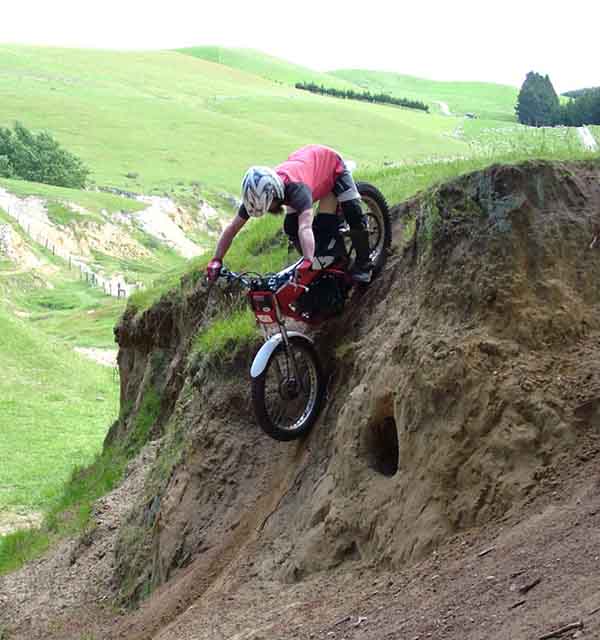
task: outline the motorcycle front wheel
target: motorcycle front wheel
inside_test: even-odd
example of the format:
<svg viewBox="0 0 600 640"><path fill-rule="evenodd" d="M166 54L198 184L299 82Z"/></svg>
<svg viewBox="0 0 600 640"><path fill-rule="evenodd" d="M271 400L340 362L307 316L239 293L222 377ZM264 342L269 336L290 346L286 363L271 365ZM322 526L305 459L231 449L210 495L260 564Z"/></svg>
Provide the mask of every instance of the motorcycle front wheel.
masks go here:
<svg viewBox="0 0 600 640"><path fill-rule="evenodd" d="M289 336L289 350L283 341L278 344L271 354L263 372L252 380L252 398L256 417L260 426L267 435L279 441L288 441L300 438L309 432L319 415L325 391L325 383L318 357L315 349L309 340L300 336ZM295 367L292 359L292 355L295 361Z"/></svg>

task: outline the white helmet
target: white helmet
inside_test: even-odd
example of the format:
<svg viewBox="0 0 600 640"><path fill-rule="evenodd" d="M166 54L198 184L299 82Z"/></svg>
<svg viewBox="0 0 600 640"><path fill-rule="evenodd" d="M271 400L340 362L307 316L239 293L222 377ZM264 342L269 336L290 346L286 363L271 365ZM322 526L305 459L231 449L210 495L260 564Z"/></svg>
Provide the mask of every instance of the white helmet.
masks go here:
<svg viewBox="0 0 600 640"><path fill-rule="evenodd" d="M270 207L274 199L284 200L284 185L283 181L275 171L267 167L259 166L254 166L247 170L242 182L242 200L248 214L253 217L258 217L263 215Z"/></svg>

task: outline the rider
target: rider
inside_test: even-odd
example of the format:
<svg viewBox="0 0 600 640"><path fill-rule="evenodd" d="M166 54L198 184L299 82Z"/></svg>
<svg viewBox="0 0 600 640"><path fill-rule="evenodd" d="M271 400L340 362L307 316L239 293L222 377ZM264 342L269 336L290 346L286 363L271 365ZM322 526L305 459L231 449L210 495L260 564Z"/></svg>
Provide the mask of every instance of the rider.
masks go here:
<svg viewBox="0 0 600 640"><path fill-rule="evenodd" d="M292 153L288 159L274 168L254 166L247 171L242 182L242 203L235 217L223 231L218 241L214 256L207 266L207 277L212 281L217 279L220 273L223 259L235 237L246 223L250 217L260 217L266 212L280 214L286 206L284 230L302 254L304 258L298 267L300 271L310 269L315 255L315 234L319 246L330 246L330 240L339 236L338 218L336 212L339 204L350 228L350 234L356 253L356 259L351 274L355 281L365 283L370 282L371 270L369 240L365 217L360 204L360 197L352 176L338 152L323 145L308 145ZM313 218L313 204L319 200L318 215Z"/></svg>

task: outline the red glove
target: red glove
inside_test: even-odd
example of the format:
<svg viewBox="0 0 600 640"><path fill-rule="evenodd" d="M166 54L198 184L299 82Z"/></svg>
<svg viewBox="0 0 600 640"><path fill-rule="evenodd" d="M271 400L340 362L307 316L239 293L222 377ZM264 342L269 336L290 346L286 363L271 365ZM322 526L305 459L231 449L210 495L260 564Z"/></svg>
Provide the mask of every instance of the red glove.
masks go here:
<svg viewBox="0 0 600 640"><path fill-rule="evenodd" d="M213 258L208 264L206 270L207 278L209 282L215 282L218 278L220 274L222 266L222 261L217 258Z"/></svg>

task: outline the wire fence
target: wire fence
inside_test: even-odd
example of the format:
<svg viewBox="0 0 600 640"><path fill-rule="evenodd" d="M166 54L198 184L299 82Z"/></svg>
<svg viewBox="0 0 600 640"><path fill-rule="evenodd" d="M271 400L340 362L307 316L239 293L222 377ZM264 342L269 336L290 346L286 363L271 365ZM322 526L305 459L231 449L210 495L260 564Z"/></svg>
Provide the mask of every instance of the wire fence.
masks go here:
<svg viewBox="0 0 600 640"><path fill-rule="evenodd" d="M105 294L114 297L129 297L133 292L144 288L144 284L140 282L136 283L127 283L122 275L105 276L102 272L96 272L79 256L75 255L64 247L64 240L59 237L51 238L48 232L52 229L43 222L35 218L23 210L23 205L15 204L14 200L10 201L0 192L0 205L7 213L22 228L29 238L49 252L67 262L69 270L78 270L80 279L86 282L90 286L102 289Z"/></svg>

